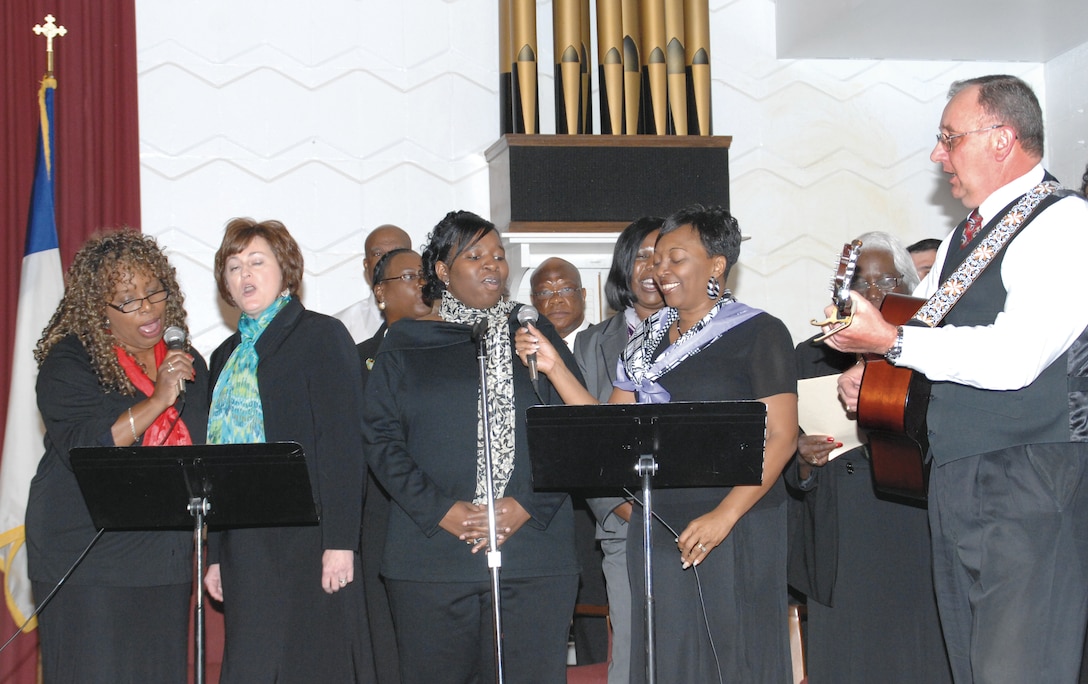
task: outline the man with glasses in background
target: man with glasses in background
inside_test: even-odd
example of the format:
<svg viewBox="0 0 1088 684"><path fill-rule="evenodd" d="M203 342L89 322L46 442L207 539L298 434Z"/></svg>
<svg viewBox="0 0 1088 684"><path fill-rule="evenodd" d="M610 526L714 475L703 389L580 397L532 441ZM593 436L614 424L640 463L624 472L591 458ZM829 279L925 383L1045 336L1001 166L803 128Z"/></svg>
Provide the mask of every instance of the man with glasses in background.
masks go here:
<svg viewBox="0 0 1088 684"><path fill-rule="evenodd" d="M551 322L572 352L576 334L590 326L585 317L586 291L583 287L579 271L572 263L557 257L552 257L547 259L536 268L530 277L531 295L531 302L535 308Z"/></svg>
<svg viewBox="0 0 1088 684"><path fill-rule="evenodd" d="M933 270L914 293L929 300L907 325L891 326L864 297L854 296L854 320L826 341L840 351L882 354L892 364L914 370L933 382L927 413L930 469L928 495L936 591L943 632L956 682L1076 682L1088 618L1088 402L1088 310L1083 301L1083 259L1088 250L1088 203L1058 188L1042 165L1044 132L1040 106L1030 87L1018 78L1001 75L956 82L951 87L931 157L948 176L952 194L972 213L941 244ZM839 393L849 411L857 408L861 366L842 374Z"/></svg>
<svg viewBox="0 0 1088 684"><path fill-rule="evenodd" d="M557 331L573 353L576 335L591 324L585 317L586 293L577 267L562 258L550 257L540 264L530 276L530 296L532 305L555 326ZM583 496L576 494L572 496L575 520L576 550L581 568L579 589L577 597L577 604L604 604L607 599L601 567L603 555L596 543L596 523ZM578 664L606 661L608 657L608 634L600 619L575 617L572 628Z"/></svg>

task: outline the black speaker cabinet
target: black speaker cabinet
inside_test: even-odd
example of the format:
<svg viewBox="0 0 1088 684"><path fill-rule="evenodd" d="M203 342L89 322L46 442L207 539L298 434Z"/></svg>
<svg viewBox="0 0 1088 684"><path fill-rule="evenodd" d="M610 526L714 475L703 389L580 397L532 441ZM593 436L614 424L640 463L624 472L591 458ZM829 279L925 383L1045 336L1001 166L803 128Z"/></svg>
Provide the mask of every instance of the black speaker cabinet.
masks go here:
<svg viewBox="0 0 1088 684"><path fill-rule="evenodd" d="M500 230L512 232L619 232L633 220L646 215L665 216L691 203L729 207L728 151L731 136L666 136L538 135L506 134L485 152L490 174L491 219Z"/></svg>

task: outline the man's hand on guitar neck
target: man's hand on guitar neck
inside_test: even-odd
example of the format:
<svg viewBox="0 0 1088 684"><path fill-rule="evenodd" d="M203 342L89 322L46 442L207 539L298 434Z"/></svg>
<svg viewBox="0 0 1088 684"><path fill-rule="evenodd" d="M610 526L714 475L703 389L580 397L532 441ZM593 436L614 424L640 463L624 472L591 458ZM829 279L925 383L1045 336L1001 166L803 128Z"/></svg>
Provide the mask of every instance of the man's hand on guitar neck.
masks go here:
<svg viewBox="0 0 1088 684"><path fill-rule="evenodd" d="M884 354L895 344L897 332L896 326L886 321L879 311L864 297L855 291L851 291L850 296L854 306L853 322L847 327L837 329L831 325L821 327L825 334L831 333L823 342L833 348L843 352ZM825 310L825 315L831 317L836 311L835 306L828 306Z"/></svg>

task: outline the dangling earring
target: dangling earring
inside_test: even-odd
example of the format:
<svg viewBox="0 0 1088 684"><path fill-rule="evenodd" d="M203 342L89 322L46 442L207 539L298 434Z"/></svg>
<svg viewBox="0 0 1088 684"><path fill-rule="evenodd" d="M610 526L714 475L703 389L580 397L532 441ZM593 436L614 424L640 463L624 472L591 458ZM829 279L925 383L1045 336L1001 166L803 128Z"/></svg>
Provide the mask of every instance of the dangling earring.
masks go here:
<svg viewBox="0 0 1088 684"><path fill-rule="evenodd" d="M711 276L708 280L706 291L709 299L716 301L720 295L720 284L716 277Z"/></svg>
<svg viewBox="0 0 1088 684"><path fill-rule="evenodd" d="M377 305L379 310L383 312L386 308L386 305L384 301L379 300Z"/></svg>

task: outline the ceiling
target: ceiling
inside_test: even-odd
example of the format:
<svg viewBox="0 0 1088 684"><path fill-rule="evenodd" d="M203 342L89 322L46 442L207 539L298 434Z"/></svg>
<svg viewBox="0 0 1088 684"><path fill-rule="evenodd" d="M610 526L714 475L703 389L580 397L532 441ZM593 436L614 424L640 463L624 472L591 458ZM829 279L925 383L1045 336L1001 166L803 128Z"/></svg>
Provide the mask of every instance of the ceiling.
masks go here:
<svg viewBox="0 0 1088 684"><path fill-rule="evenodd" d="M1046 62L1088 41L1088 3L1084 0L776 0L777 57L781 58L836 59L872 59L998 61Z"/></svg>

